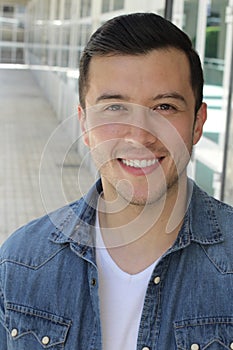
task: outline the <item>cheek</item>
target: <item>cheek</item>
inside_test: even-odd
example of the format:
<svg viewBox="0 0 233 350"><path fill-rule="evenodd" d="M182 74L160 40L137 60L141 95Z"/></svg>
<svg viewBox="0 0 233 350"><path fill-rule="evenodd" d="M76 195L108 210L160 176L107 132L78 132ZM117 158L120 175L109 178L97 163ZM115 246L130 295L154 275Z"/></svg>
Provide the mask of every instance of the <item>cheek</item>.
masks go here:
<svg viewBox="0 0 233 350"><path fill-rule="evenodd" d="M118 132L116 132L117 127L116 129L112 126L109 125L103 126L96 128L89 132L88 139L89 137L89 146L92 156L93 159L98 169L99 168L100 168L105 164L113 159L115 159L116 150L120 140Z"/></svg>
<svg viewBox="0 0 233 350"><path fill-rule="evenodd" d="M185 119L181 118L180 120L176 120L176 121L170 124L171 126L169 129L169 135L167 135L164 145L168 149L170 153L177 156L181 153L182 154L186 151L190 152L192 145L193 132L191 123L187 123Z"/></svg>
<svg viewBox="0 0 233 350"><path fill-rule="evenodd" d="M120 139L121 137L121 133L118 126L109 124L106 124L106 125L95 127L91 129L88 133L88 137L91 149L92 147L101 146L101 144L103 144L107 145L108 144L110 145L116 143L116 141Z"/></svg>

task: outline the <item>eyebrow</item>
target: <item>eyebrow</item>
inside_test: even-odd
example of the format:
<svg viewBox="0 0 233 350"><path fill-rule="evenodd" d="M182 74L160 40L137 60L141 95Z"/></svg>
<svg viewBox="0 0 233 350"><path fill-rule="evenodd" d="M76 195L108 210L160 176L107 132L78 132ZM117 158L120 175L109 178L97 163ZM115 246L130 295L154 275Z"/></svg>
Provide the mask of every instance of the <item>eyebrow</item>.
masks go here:
<svg viewBox="0 0 233 350"><path fill-rule="evenodd" d="M119 94L118 94L105 93L101 95L96 99L96 103L107 100L121 100L128 101L130 100L129 96L127 96Z"/></svg>
<svg viewBox="0 0 233 350"><path fill-rule="evenodd" d="M155 101L156 101L164 98L180 100L182 102L186 105L187 105L187 102L183 95L180 94L176 92L168 92L170 93L159 94L152 99Z"/></svg>
<svg viewBox="0 0 233 350"><path fill-rule="evenodd" d="M166 98L171 99L175 99L180 101L187 105L187 102L183 95L180 94L176 92L170 92L166 93L162 93L157 95L150 100L155 101ZM130 97L126 95L118 94L105 93L101 95L96 99L96 103L107 100L115 100L130 101Z"/></svg>

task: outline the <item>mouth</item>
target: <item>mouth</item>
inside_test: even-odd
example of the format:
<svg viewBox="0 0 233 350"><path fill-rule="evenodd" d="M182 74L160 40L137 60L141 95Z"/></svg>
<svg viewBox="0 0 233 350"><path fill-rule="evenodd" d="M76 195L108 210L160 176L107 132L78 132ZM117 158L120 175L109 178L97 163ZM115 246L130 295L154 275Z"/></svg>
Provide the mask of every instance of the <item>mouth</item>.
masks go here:
<svg viewBox="0 0 233 350"><path fill-rule="evenodd" d="M139 168L144 168L152 166L159 162L159 159L155 158L156 159L148 159L150 160L145 159L141 160L135 159L121 159L121 162L125 165L130 167Z"/></svg>
<svg viewBox="0 0 233 350"><path fill-rule="evenodd" d="M124 170L135 175L145 175L150 173L156 169L160 164L164 157L159 157L161 158L143 159L132 159L118 158L118 162L119 162Z"/></svg>

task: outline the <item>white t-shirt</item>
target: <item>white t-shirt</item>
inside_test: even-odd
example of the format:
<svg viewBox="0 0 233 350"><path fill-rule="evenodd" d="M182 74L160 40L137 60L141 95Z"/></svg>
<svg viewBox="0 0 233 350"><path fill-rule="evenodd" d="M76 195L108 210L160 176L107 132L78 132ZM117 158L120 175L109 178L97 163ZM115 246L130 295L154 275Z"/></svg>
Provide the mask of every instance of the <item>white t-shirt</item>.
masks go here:
<svg viewBox="0 0 233 350"><path fill-rule="evenodd" d="M106 248L99 248L104 246L104 244L99 226L98 217L96 223L97 244L96 253L97 264L98 268L99 280L100 315L101 319L103 350L116 350L123 349L136 350L138 331L147 287L153 270L158 261L158 260L143 271L137 274L131 275L121 270L113 260L109 254Z"/></svg>

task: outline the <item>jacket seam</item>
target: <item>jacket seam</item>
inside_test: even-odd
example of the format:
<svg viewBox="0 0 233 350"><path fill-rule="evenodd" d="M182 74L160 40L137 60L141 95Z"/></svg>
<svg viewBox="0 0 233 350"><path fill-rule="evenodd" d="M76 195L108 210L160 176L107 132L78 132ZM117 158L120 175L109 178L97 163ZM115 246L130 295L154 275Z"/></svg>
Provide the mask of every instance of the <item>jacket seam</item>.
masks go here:
<svg viewBox="0 0 233 350"><path fill-rule="evenodd" d="M43 266L51 260L58 254L63 250L67 248L68 246L67 244L58 250L48 258L40 264L36 266L26 265L28 264L19 261L8 258L4 259L0 262L0 266L6 263L10 263L18 265L29 268L29 269L36 270L40 269Z"/></svg>

